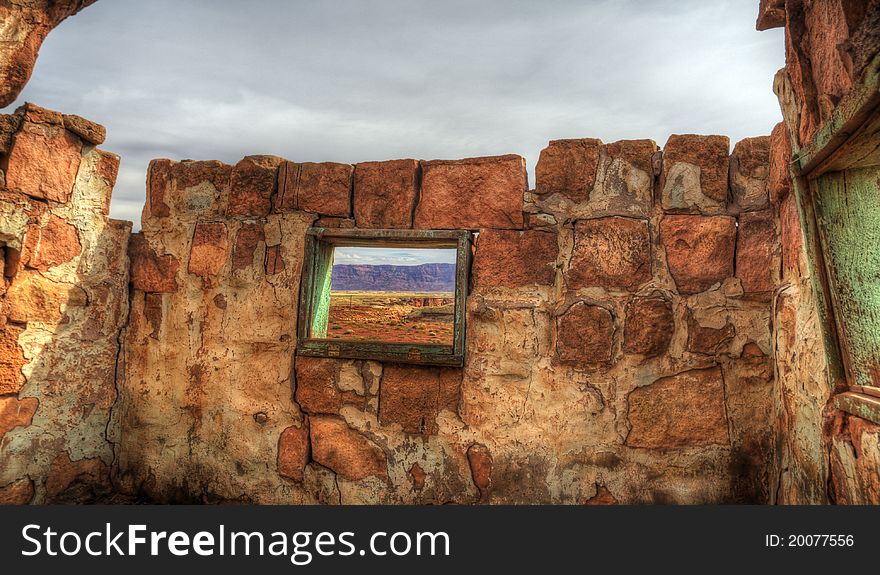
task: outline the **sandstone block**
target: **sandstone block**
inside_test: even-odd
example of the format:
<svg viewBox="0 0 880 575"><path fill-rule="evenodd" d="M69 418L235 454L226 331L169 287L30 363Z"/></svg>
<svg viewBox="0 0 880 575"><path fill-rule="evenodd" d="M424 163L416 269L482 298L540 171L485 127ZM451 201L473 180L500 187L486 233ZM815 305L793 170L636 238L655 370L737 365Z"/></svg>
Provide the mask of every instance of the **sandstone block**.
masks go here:
<svg viewBox="0 0 880 575"><path fill-rule="evenodd" d="M741 280L744 293L765 293L772 292L774 288L772 263L776 240L773 215L769 209L761 212L750 212L742 213L739 218L739 227L736 254L736 276Z"/></svg>
<svg viewBox="0 0 880 575"><path fill-rule="evenodd" d="M285 161L281 166L279 174L279 191L274 202L273 211L282 212L300 210L327 216L349 217L351 213L351 197L353 165L329 162L317 163L308 162L300 163Z"/></svg>
<svg viewBox="0 0 880 575"><path fill-rule="evenodd" d="M188 272L204 278L215 276L221 272L227 260L229 251L229 243L226 225L222 223L199 223L195 227L191 245Z"/></svg>
<svg viewBox="0 0 880 575"><path fill-rule="evenodd" d="M458 390L460 379L440 376L454 370L389 364L385 366L380 384L379 419L383 424L400 424L405 433L435 435L438 430L436 419L438 414L444 409L455 410L457 406Z"/></svg>
<svg viewBox="0 0 880 575"><path fill-rule="evenodd" d="M729 155L729 140L726 136L674 135L670 136L663 150L661 181L662 201L664 209L694 211L704 213L718 213L724 211L727 202Z"/></svg>
<svg viewBox="0 0 880 575"><path fill-rule="evenodd" d="M422 179L421 198L416 210L413 228L422 229L478 229L487 228L510 229L522 229L524 225L523 212L523 196L528 188L527 174L524 159L516 154L451 161L436 160L422 163Z"/></svg>
<svg viewBox="0 0 880 575"><path fill-rule="evenodd" d="M698 293L707 289L733 275L734 256L736 237L736 221L733 217L719 216L666 215L660 223L660 235L666 254L669 270L680 292L686 294Z"/></svg>
<svg viewBox="0 0 880 575"><path fill-rule="evenodd" d="M693 352L713 356L730 353L735 333L735 326L728 322L720 327L703 326L689 310L688 317L688 336L686 350Z"/></svg>
<svg viewBox="0 0 880 575"><path fill-rule="evenodd" d="M551 286L555 284L556 270L556 262L558 254L557 233L539 231L493 230L481 231L478 241L473 267L474 289L499 287L514 288L536 285Z"/></svg>
<svg viewBox="0 0 880 575"><path fill-rule="evenodd" d="M305 467L309 460L309 430L308 419L305 419L301 427L291 426L285 429L280 436L278 441L277 468L279 475L298 481L302 481Z"/></svg>
<svg viewBox="0 0 880 575"><path fill-rule="evenodd" d="M245 223L240 227L235 236L232 260L232 272L250 268L253 264L258 245L266 239L265 238L262 224L254 223Z"/></svg>
<svg viewBox="0 0 880 575"><path fill-rule="evenodd" d="M102 144L106 138L106 131L105 127L101 125L76 115L63 114L63 124L65 128L78 136L84 141L96 145Z"/></svg>
<svg viewBox="0 0 880 575"><path fill-rule="evenodd" d="M477 443L470 445L467 451L467 457L472 476L473 482L478 489L483 499L487 496L491 485L491 479L493 464L493 460L489 449L484 445Z"/></svg>
<svg viewBox="0 0 880 575"><path fill-rule="evenodd" d="M569 268L565 276L568 287L574 289L597 286L612 289L624 289L631 290L651 279L651 245L648 221L619 217L608 217L576 222L574 232L574 246Z"/></svg>
<svg viewBox="0 0 880 575"><path fill-rule="evenodd" d="M22 350L18 343L18 338L23 329L7 323L0 327L0 396L8 394L18 394L24 382L24 377L20 369L27 363Z"/></svg>
<svg viewBox="0 0 880 575"><path fill-rule="evenodd" d="M414 207L419 188L420 167L418 161L409 159L378 162L367 162L356 164L354 172L354 217L359 228L411 228Z"/></svg>
<svg viewBox="0 0 880 575"><path fill-rule="evenodd" d="M241 216L264 217L270 213L272 196L276 192L279 167L284 160L273 156L258 155L245 157L233 167L230 178L230 189L227 212L231 216Z"/></svg>
<svg viewBox="0 0 880 575"><path fill-rule="evenodd" d="M24 477L0 488L0 505L26 505L32 501L35 493L33 481Z"/></svg>
<svg viewBox="0 0 880 575"><path fill-rule="evenodd" d="M133 289L148 292L172 292L177 290L176 276L180 264L175 257L169 254L159 256L152 248L142 233L131 235L129 244L130 272L130 280Z"/></svg>
<svg viewBox="0 0 880 575"><path fill-rule="evenodd" d="M612 360L614 335L616 330L612 314L604 308L580 302L575 304L563 315L557 321L557 342L556 346L557 358L561 362L587 366L608 363Z"/></svg>
<svg viewBox="0 0 880 575"><path fill-rule="evenodd" d="M352 405L361 409L365 409L366 401L365 396L359 395L353 391L340 389L338 385L340 374L341 361L336 359L316 358L303 356L296 358L296 385L295 398L302 411L311 414L338 414L340 409L345 405Z"/></svg>
<svg viewBox="0 0 880 575"><path fill-rule="evenodd" d="M730 158L730 182L733 201L743 210L757 210L766 208L769 204L768 186L769 180L770 137L766 136L761 137L747 138L736 143Z"/></svg>
<svg viewBox="0 0 880 575"><path fill-rule="evenodd" d="M82 289L74 285L52 281L35 270L24 270L17 275L12 285L7 292L8 316L10 320L21 323L30 322L37 322L49 324L57 324L61 322L64 309L84 306L87 302L86 294Z"/></svg>
<svg viewBox="0 0 880 575"><path fill-rule="evenodd" d="M663 354L667 351L674 331L675 325L671 304L662 297L634 297L627 305L623 347L624 353L640 354L646 357L655 357Z"/></svg>
<svg viewBox="0 0 880 575"><path fill-rule="evenodd" d="M769 195L772 202L777 203L782 201L791 191L791 179L789 170L792 159L791 143L788 128L781 122L774 127L770 137L769 148L769 172L768 181Z"/></svg>
<svg viewBox="0 0 880 575"><path fill-rule="evenodd" d="M41 124L25 121L16 136L11 150L0 166L5 171L7 188L19 190L23 193L33 197L63 203L68 201L72 192L81 159L82 143L77 137L60 126L48 124Z"/></svg>
<svg viewBox="0 0 880 575"><path fill-rule="evenodd" d="M553 140L541 151L535 172L536 180L536 194L543 196L549 196L555 193L561 194L574 202L580 202L588 199L595 184L602 141L597 139L570 139L566 140Z"/></svg>
<svg viewBox="0 0 880 575"><path fill-rule="evenodd" d="M35 398L30 397L21 399L14 395L0 396L0 440L7 433L18 427L25 427L30 425L33 417L39 405L39 401Z"/></svg>
<svg viewBox="0 0 880 575"><path fill-rule="evenodd" d="M799 212L795 196L791 193L783 199L780 205L779 228L783 267L786 273L798 270L800 257L803 246L803 236Z"/></svg>
<svg viewBox="0 0 880 575"><path fill-rule="evenodd" d="M310 418L310 434L313 460L335 472L339 476L352 481L357 481L373 476L382 478L387 477L387 461L384 452L374 443L356 430L349 427L343 419L329 416L316 416Z"/></svg>
<svg viewBox="0 0 880 575"><path fill-rule="evenodd" d="M73 461L66 452L62 452L51 464L46 482L46 496L50 501L61 495L75 484L85 485L91 488L108 486L109 482L109 467L99 458L89 458Z"/></svg>
<svg viewBox="0 0 880 575"><path fill-rule="evenodd" d="M720 366L706 369L692 370L659 379L649 385L635 389L628 395L630 430L625 443L631 447L657 449L665 449L729 444L728 427L724 402L724 386Z"/></svg>
<svg viewBox="0 0 880 575"><path fill-rule="evenodd" d="M35 225L30 227L26 239L24 254L26 258L25 265L43 271L66 262L79 255L82 249L79 239L77 228L58 216L51 213L43 226Z"/></svg>
<svg viewBox="0 0 880 575"><path fill-rule="evenodd" d="M264 264L266 275L272 275L283 272L285 268L285 263L283 255L283 245L275 245L273 246L267 246L266 250L265 265Z"/></svg>

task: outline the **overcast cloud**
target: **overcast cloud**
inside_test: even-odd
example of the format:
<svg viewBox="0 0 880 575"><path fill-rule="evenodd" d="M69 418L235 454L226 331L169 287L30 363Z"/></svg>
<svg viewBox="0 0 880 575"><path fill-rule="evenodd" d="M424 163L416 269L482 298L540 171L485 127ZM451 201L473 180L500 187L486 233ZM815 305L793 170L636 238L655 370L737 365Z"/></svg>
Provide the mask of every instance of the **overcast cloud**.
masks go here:
<svg viewBox="0 0 880 575"><path fill-rule="evenodd" d="M527 157L531 184L538 155L549 139L596 136L607 142L630 138L652 138L662 146L671 133L721 133L737 139L769 133L781 116L771 88L773 74L784 64L782 30L754 31L758 0L476 1L353 0L291 1L102 0L61 24L45 41L32 80L11 110L25 100L67 113L77 113L107 126L108 138L102 147L123 157L110 214L138 222L145 195L145 173L149 160L160 157L235 161L248 154L274 154L294 160L355 162L409 157L428 159L516 153Z"/></svg>

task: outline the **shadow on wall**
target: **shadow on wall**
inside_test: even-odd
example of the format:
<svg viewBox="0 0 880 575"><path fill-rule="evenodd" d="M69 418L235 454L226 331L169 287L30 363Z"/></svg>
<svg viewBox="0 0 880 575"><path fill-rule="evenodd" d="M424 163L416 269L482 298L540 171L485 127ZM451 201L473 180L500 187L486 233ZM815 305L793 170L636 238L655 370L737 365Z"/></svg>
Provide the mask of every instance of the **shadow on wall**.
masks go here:
<svg viewBox="0 0 880 575"><path fill-rule="evenodd" d="M113 466L115 437L109 425L111 409L116 399L116 375L120 333L128 313L128 264L125 250L132 224L108 219L107 212L120 158L94 147L104 139L104 128L76 116L66 116L27 104L11 115L0 116L0 184L0 236L3 276L0 286L0 503L40 503L108 501L112 494L110 471Z"/></svg>

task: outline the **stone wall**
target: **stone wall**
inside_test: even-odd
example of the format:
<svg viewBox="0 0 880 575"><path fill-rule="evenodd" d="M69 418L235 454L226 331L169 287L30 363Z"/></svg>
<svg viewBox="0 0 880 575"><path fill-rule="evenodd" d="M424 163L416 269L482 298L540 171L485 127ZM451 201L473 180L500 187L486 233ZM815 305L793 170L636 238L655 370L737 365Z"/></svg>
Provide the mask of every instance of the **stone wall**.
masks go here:
<svg viewBox="0 0 880 575"><path fill-rule="evenodd" d="M131 316L124 338L120 401L112 413L120 444L115 472L119 488L160 501L246 501L264 503L538 503L651 503L770 502L775 501L777 432L771 309L781 261L768 194L769 137L746 139L730 150L725 136L672 135L662 154L650 140L604 143L593 139L552 141L539 157L535 190L529 190L524 160L514 155L449 161L400 160L357 164L296 163L273 157L250 156L233 166L210 162L156 160L150 165L143 229L131 242ZM478 231L467 310L467 355L465 368L435 368L295 356L296 317L304 232L309 226L373 228L468 229Z"/></svg>
<svg viewBox="0 0 880 575"><path fill-rule="evenodd" d="M111 491L110 472L114 460L113 439L107 435L110 412L116 398L116 362L121 330L127 318L128 262L124 252L132 224L108 219L107 212L120 158L94 147L104 139L103 128L84 119L25 105L13 114L0 116L0 268L4 272L0 281L0 503L87 501L107 497Z"/></svg>

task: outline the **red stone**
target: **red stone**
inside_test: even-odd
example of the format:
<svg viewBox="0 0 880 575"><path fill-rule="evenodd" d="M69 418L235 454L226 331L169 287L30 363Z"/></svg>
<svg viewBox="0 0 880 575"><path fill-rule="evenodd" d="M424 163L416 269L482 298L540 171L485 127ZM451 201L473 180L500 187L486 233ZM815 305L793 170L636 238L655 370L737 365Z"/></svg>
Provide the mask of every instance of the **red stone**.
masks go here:
<svg viewBox="0 0 880 575"><path fill-rule="evenodd" d="M474 289L499 287L514 288L538 285L551 286L555 284L556 272L556 262L558 254L557 234L540 231L491 230L482 230L478 239L473 267Z"/></svg>
<svg viewBox="0 0 880 575"><path fill-rule="evenodd" d="M414 463L411 467L409 471L413 486L414 491L420 491L424 488L425 482L427 475L418 463Z"/></svg>
<svg viewBox="0 0 880 575"><path fill-rule="evenodd" d="M229 243L226 225L222 223L200 223L195 226L192 242L188 267L188 271L203 278L218 275L222 270L228 257L229 249Z"/></svg>
<svg viewBox="0 0 880 575"><path fill-rule="evenodd" d="M493 459L489 450L485 445L476 443L469 446L467 453L467 457L472 476L473 482L481 494L481 498L485 498L488 494L491 484L491 480L493 465Z"/></svg>
<svg viewBox="0 0 880 575"><path fill-rule="evenodd" d="M14 481L0 488L0 505L25 505L30 503L33 499L35 493L33 481L27 478Z"/></svg>
<svg viewBox="0 0 880 575"><path fill-rule="evenodd" d="M459 379L447 377L441 377L444 372L455 371L436 368L389 364L384 367L380 386L379 409L379 419L383 425L399 424L405 433L432 435L438 433L437 417L442 410L447 409L455 411L457 406Z"/></svg>
<svg viewBox="0 0 880 575"><path fill-rule="evenodd" d="M297 163L286 161L281 166L279 174L279 191L274 201L273 211L282 212L300 210L328 216L349 217L351 213L351 197L353 165L328 162L320 163Z"/></svg>
<svg viewBox="0 0 880 575"><path fill-rule="evenodd" d="M101 125L76 115L63 114L63 124L65 128L78 136L84 141L96 145L102 144L106 138L106 131L105 127Z"/></svg>
<svg viewBox="0 0 880 575"><path fill-rule="evenodd" d="M626 444L631 447L655 449L666 449L713 445L729 445L728 427L724 401L724 386L720 367L713 368L692 370L659 379L649 385L637 388L628 395L630 431L626 439Z"/></svg>
<svg viewBox="0 0 880 575"><path fill-rule="evenodd" d="M615 330L614 319L609 311L601 307L578 302L557 320L557 357L561 362L579 365L595 365L612 362L613 342Z"/></svg>
<svg viewBox="0 0 880 575"><path fill-rule="evenodd" d="M734 325L727 323L720 328L704 327L693 317L693 313L688 312L688 338L686 347L688 351L712 356L716 356L724 354L729 354L735 335L735 329Z"/></svg>
<svg viewBox="0 0 880 575"><path fill-rule="evenodd" d="M739 223L738 242L736 252L736 275L741 280L744 293L763 293L772 292L774 288L773 273L773 256L776 241L773 216L769 209L761 212L748 212L740 214Z"/></svg>
<svg viewBox="0 0 880 575"><path fill-rule="evenodd" d="M803 236L796 198L792 193L781 202L779 221L783 267L786 273L799 271L799 265L803 244Z"/></svg>
<svg viewBox="0 0 880 575"><path fill-rule="evenodd" d="M0 396L0 440L7 433L18 427L26 427L30 425L34 415L40 403L37 398L29 397L20 399L14 395L8 395L6 396Z"/></svg>
<svg viewBox="0 0 880 575"><path fill-rule="evenodd" d="M617 505L618 501L605 485L597 484L596 487L596 494L584 502L584 505L590 506L613 505Z"/></svg>
<svg viewBox="0 0 880 575"><path fill-rule="evenodd" d="M575 202L587 200L595 184L602 141L597 139L551 140L547 147L541 151L536 168L536 194L547 196L558 193Z"/></svg>
<svg viewBox="0 0 880 575"><path fill-rule="evenodd" d="M120 156L106 151L96 149L95 151L99 156L96 172L98 176L102 178L110 191L114 188L117 180L120 163ZM103 197L104 203L101 211L103 215L109 215L112 193L108 193Z"/></svg>
<svg viewBox="0 0 880 575"><path fill-rule="evenodd" d="M730 158L729 168L731 195L737 206L744 210L765 209L769 204L768 186L769 175L770 138L765 136L744 139L736 143Z"/></svg>
<svg viewBox="0 0 880 575"><path fill-rule="evenodd" d="M172 292L177 290L176 276L180 264L172 254L159 256L152 248L142 233L131 234L129 246L130 270L131 285L133 289L148 292Z"/></svg>
<svg viewBox="0 0 880 575"><path fill-rule="evenodd" d="M730 146L728 136L686 134L682 135L674 134L669 137L663 150L663 171L661 175L661 189L665 187L665 177L675 162L684 162L700 167L700 185L703 195L723 205L727 201L729 152Z"/></svg>
<svg viewBox="0 0 880 575"><path fill-rule="evenodd" d="M785 124L781 122L774 127L770 137L769 162L769 175L768 184L771 201L776 204L782 201L791 191L790 165L791 161L791 144L788 130Z"/></svg>
<svg viewBox="0 0 880 575"><path fill-rule="evenodd" d="M690 294L702 292L732 276L733 270L736 235L736 222L734 218L725 216L667 215L661 220L660 227L661 240L665 249L669 270L681 293Z"/></svg>
<svg viewBox="0 0 880 575"><path fill-rule="evenodd" d="M638 297L631 300L627 305L623 349L625 353L638 354L648 357L654 357L664 354L668 349L675 327L674 317L670 303L662 297Z"/></svg>
<svg viewBox="0 0 880 575"><path fill-rule="evenodd" d="M605 146L606 152L610 158L622 160L653 177L653 160L654 154L659 150L657 145L653 140L647 139L640 139L636 140L622 140L610 143Z"/></svg>
<svg viewBox="0 0 880 575"><path fill-rule="evenodd" d="M0 169L5 170L6 186L33 197L66 204L71 195L81 160L82 143L77 137L60 126L25 121L16 135L11 151L0 163Z"/></svg>
<svg viewBox="0 0 880 575"><path fill-rule="evenodd" d="M524 228L523 207L523 197L528 188L527 174L524 159L516 154L451 161L437 160L422 163L422 184L420 201L416 209L413 227L419 229L479 229L483 228L520 229Z"/></svg>
<svg viewBox="0 0 880 575"><path fill-rule="evenodd" d="M264 217L270 213L272 195L276 192L279 167L284 160L278 157L261 155L245 157L233 167L230 179L230 189L227 213L231 216L241 216Z"/></svg>
<svg viewBox="0 0 880 575"><path fill-rule="evenodd" d="M758 17L756 24L756 29L762 31L785 26L785 0L760 0Z"/></svg>
<svg viewBox="0 0 880 575"><path fill-rule="evenodd" d="M99 458L89 458L73 461L66 452L62 452L51 464L46 481L46 495L50 502L55 498L61 495L75 484L85 485L93 488L97 486L106 487L109 483L109 467Z"/></svg>
<svg viewBox="0 0 880 575"><path fill-rule="evenodd" d="M335 359L315 358L303 356L296 358L295 372L296 376L296 384L295 399L302 411L311 414L338 414L343 405L352 405L360 409L364 409L366 404L366 397L349 390L340 390L338 386L341 365L339 360Z"/></svg>
<svg viewBox="0 0 880 575"><path fill-rule="evenodd" d="M378 162L367 162L356 164L354 174L354 216L359 228L412 228L413 209L419 190L420 167L418 161L409 159Z"/></svg>
<svg viewBox="0 0 880 575"><path fill-rule="evenodd" d="M608 217L581 221L575 223L573 251L568 271L565 275L567 284L570 289L576 289L596 286L611 289L624 289L631 290L651 279L651 245L648 221L621 217Z"/></svg>
<svg viewBox="0 0 880 575"><path fill-rule="evenodd" d="M262 224L254 223L244 223L237 232L235 238L232 259L232 272L250 268L253 264L256 251L260 243L264 241L264 233Z"/></svg>
<svg viewBox="0 0 880 575"><path fill-rule="evenodd" d="M283 246L279 245L267 246L265 261L265 271L267 275L272 275L283 272L285 268L285 264L283 256Z"/></svg>
<svg viewBox="0 0 880 575"><path fill-rule="evenodd" d="M150 162L147 175L148 199L147 199L150 217L162 218L170 216L170 208L167 202L171 200L165 196L169 191L173 162L167 159L155 159Z"/></svg>
<svg viewBox="0 0 880 575"><path fill-rule="evenodd" d="M50 214L44 226L31 226L27 234L25 249L26 257L25 265L43 271L71 260L81 253L81 249L77 228L58 216Z"/></svg>
<svg viewBox="0 0 880 575"><path fill-rule="evenodd" d="M327 416L315 416L310 418L310 435L313 460L336 473L340 477L353 481L358 481L371 476L387 478L387 461L384 452L374 443L356 430L349 427L342 418Z"/></svg>
<svg viewBox="0 0 880 575"><path fill-rule="evenodd" d="M23 332L22 328L7 323L0 327L0 395L13 394L18 394L24 382L24 377L21 371L22 367L27 363L24 357L22 348L18 345L18 337Z"/></svg>
<svg viewBox="0 0 880 575"><path fill-rule="evenodd" d="M279 438L277 460L276 464L279 475L297 481L302 481L305 467L309 460L309 425L308 418L305 418L301 426L290 426L283 431Z"/></svg>

